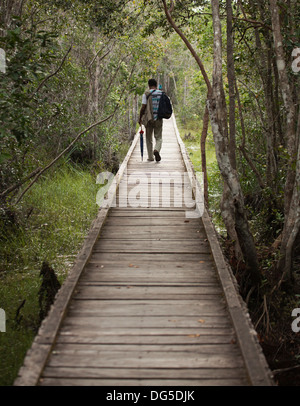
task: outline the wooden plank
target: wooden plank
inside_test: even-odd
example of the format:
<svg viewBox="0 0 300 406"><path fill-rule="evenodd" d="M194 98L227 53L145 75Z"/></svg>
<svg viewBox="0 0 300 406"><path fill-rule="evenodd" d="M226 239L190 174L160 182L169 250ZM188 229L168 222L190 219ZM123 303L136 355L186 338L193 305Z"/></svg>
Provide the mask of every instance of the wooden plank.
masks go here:
<svg viewBox="0 0 300 406"><path fill-rule="evenodd" d="M122 287L156 287L154 286L161 287L175 287L179 288L192 287L198 287L202 288L206 287L215 288L219 287L215 284L216 280L212 279L210 281L206 280L201 281L179 282L169 282L169 278L164 281L156 280L158 281L152 281L152 279L149 281L138 281L134 280L129 284L126 280L120 281L116 280L112 281L107 281L95 280L85 280L84 281L82 277L78 284L79 290L81 286L82 287L97 286L104 288L111 287L115 288Z"/></svg>
<svg viewBox="0 0 300 406"><path fill-rule="evenodd" d="M161 264L165 263L177 265L179 263L195 263L195 267L204 264L210 260L211 254L210 252L194 253L180 253L174 252L164 253L150 252L143 253L142 251L139 253L125 252L111 252L94 252L89 261L90 264L94 263L99 264L103 263L105 261L113 261L113 262L122 260L129 265L130 264L134 264L136 265L150 263L153 269L155 269L155 263Z"/></svg>
<svg viewBox="0 0 300 406"><path fill-rule="evenodd" d="M170 374L170 370L166 368L155 369L151 368L139 369L141 368L124 368L121 372L117 369L113 368L88 368L52 367L47 367L44 373L44 378L66 378L105 379L115 379L121 376L126 377L125 379L133 379L140 380L143 376L143 380L150 379L154 380L161 379L171 379L169 378L180 380L203 380L207 379L214 380L220 380L233 379L241 379L245 378L245 371L239 368L229 369L231 370L225 369L202 368L174 369ZM193 384L189 381L191 386Z"/></svg>
<svg viewBox="0 0 300 406"><path fill-rule="evenodd" d="M107 283L142 284L154 283L166 285L170 279L176 284L183 286L194 283L195 285L205 283L207 284L212 283L217 283L216 276L211 271L191 272L186 275L183 273L179 273L174 270L167 269L166 274L160 276L157 272L153 274L149 270L138 268L133 265L128 264L125 268L111 267L103 265L99 265L91 264L88 270L85 271L81 278L81 283L93 283L97 282L102 283ZM128 271L129 267L133 271ZM140 271L135 272L137 268Z"/></svg>
<svg viewBox="0 0 300 406"><path fill-rule="evenodd" d="M127 286L130 285L135 286L139 285L146 286L155 284L159 286L172 286L168 284L171 277L174 286L187 286L212 285L217 283L215 276L208 275L190 276L179 276L175 273L162 276L156 275L152 275L148 273L139 274L135 273L129 273L125 272L119 273L103 272L91 271L84 274L81 279L80 285L102 284L102 286L117 285L123 284Z"/></svg>
<svg viewBox="0 0 300 406"><path fill-rule="evenodd" d="M169 207L165 210L161 209L151 209L147 210L143 209L136 209L132 210L131 208L126 209L124 208L119 208L117 209L115 208L110 211L109 216L110 217L118 216L133 217L141 217L143 218L148 217L152 217L156 218L161 217L166 217L170 218L179 217L184 219L185 221L185 211L183 210L169 210ZM198 218L196 223L200 223ZM171 222L169 221L168 225Z"/></svg>
<svg viewBox="0 0 300 406"><path fill-rule="evenodd" d="M189 386L193 385L202 386L242 386L246 385L247 380L235 379L205 379L201 380L193 379L186 380L182 379L166 379L162 380L154 379L133 379L131 380L119 378L115 381L116 380L102 379L68 379L46 378L41 380L43 386L113 386L143 386L141 387L150 386L160 386L164 387Z"/></svg>
<svg viewBox="0 0 300 406"><path fill-rule="evenodd" d="M105 356L105 354L117 354L120 356L129 355L133 357L137 357L137 353L147 358L152 353L158 354L160 352L162 357L166 354L177 357L178 352L182 358L184 353L200 355L201 354L206 355L210 354L219 355L223 354L241 357L238 345L229 343L227 344L202 344L204 345L197 344L191 346L183 345L143 345L145 344L138 345L126 344L117 346L106 344L102 345L96 344L68 344L58 343L52 352L52 356L69 355L94 355L97 357Z"/></svg>
<svg viewBox="0 0 300 406"><path fill-rule="evenodd" d="M165 193L176 196L190 196L192 191L192 187L188 184L183 171L181 176L179 171L174 172L174 174L178 174L176 178L170 171L170 175L163 176L161 172L157 172L145 173L141 176L137 173L128 174L128 177L123 179L120 188L119 192L121 196L127 190L132 190L132 194L139 191L147 192L157 194Z"/></svg>
<svg viewBox="0 0 300 406"><path fill-rule="evenodd" d="M216 278L208 276L196 278L197 277L191 276L186 278L182 277L179 277L175 274L173 275L170 273L163 278L158 275L153 277L149 274L145 273L142 275L135 273L126 274L122 273L115 274L107 273L100 274L97 272L90 272L82 276L80 286L96 285L96 284L104 286L114 285L115 286L119 285L130 286L149 286L153 285L160 286L172 286L172 284L168 285L168 281L171 276L173 281L173 286L196 286L211 285L216 284Z"/></svg>
<svg viewBox="0 0 300 406"><path fill-rule="evenodd" d="M143 353L137 350L134 357L130 354L125 354L121 357L117 352L106 352L97 357L97 353L89 353L61 354L51 356L47 365L54 367L64 367L68 366L79 367L87 367L108 368L112 367L119 368L129 367L134 368L165 368L167 364L171 369L183 368L229 368L240 368L244 365L241 355L240 357L229 354L192 354L185 352L179 353L173 352L164 354L164 358L160 352Z"/></svg>
<svg viewBox="0 0 300 406"><path fill-rule="evenodd" d="M131 229L127 228L126 229L117 227L107 227L105 231L101 232L100 236L100 240L143 240L164 241L162 240L171 241L189 241L199 241L207 242L206 234L202 231L196 228L189 231L188 236L185 229L175 228L171 230L167 228L160 228L157 232L154 228L145 229L142 227L136 228L132 227Z"/></svg>
<svg viewBox="0 0 300 406"><path fill-rule="evenodd" d="M149 277L153 278L153 281L162 280L163 282L167 278L172 280L177 277L182 278L187 277L202 278L200 277L213 276L215 279L215 269L210 267L209 261L203 261L203 264L196 262L187 269L183 266L172 264L160 262L159 260L154 260L153 264L141 261L127 261L123 264L108 264L105 259L101 258L100 262L91 262L84 273L83 277L89 274L91 275L95 274L116 277L120 276L124 277L128 276L143 277ZM165 273L161 274L160 273L164 268L164 264L165 264ZM128 254L126 260L130 259Z"/></svg>
<svg viewBox="0 0 300 406"><path fill-rule="evenodd" d="M95 244L94 249L94 253L101 253L99 252L107 253L111 252L122 253L173 253L179 254L182 253L188 254L193 253L210 253L210 247L207 241L186 240L182 241L175 240L171 241L161 240L162 241L152 240L130 240L126 241L126 245L123 241L118 242L118 240L112 240L114 241L102 239Z"/></svg>
<svg viewBox="0 0 300 406"><path fill-rule="evenodd" d="M187 299L192 300L215 300L216 296L220 296L222 291L219 287L212 286L198 287L181 287L149 286L145 287L128 285L126 286L106 286L106 287L87 285L89 286L78 285L76 289L76 294L74 297L77 301L78 299L89 300L99 300L103 299L108 300L112 299L115 300L134 299L153 300L160 299L169 300L173 299L178 301Z"/></svg>
<svg viewBox="0 0 300 406"><path fill-rule="evenodd" d="M203 227L197 224L188 224L181 221L180 225L164 226L159 225L161 224L153 225L145 225L141 226L133 225L129 225L125 228L117 224L111 225L106 224L107 226L101 231L101 236L106 236L112 233L118 233L123 235L121 236L126 238L127 234L132 235L136 234L140 236L144 234L146 235L150 234L159 233L167 235L169 237L176 235L184 236L189 239L201 236L206 240L206 234Z"/></svg>
<svg viewBox="0 0 300 406"><path fill-rule="evenodd" d="M219 345L231 343L235 338L233 330L228 329L216 329L208 330L202 329L201 334L179 335L142 335L144 336L136 335L125 336L112 334L110 335L104 335L94 330L85 330L73 328L71 330L65 329L65 331L61 331L59 336L57 338L57 343L61 343L68 344L72 343L87 344L98 344L121 345L128 344L137 345L146 344L159 345L172 344L181 345L210 344L219 344Z"/></svg>
<svg viewBox="0 0 300 406"><path fill-rule="evenodd" d="M173 328L168 327L162 328L164 327L156 328L139 327L125 328L127 327L119 328L115 327L107 328L102 328L97 330L93 327L87 329L84 334L86 335L88 331L90 336L94 334L98 336L107 337L119 337L119 343L125 344L133 336L148 337L152 336L155 337L160 336L158 337L164 336L168 337L170 336L174 337L181 336L191 337L200 335L204 333L208 334L208 332L200 328L192 328L188 327L180 328L173 327ZM69 334L74 335L76 332L81 335L81 327L74 326L67 328L66 326L62 326L61 334ZM227 332L225 328L223 333L223 327L218 329L211 329L210 334L218 334L218 331L222 335Z"/></svg>
<svg viewBox="0 0 300 406"><path fill-rule="evenodd" d="M169 282L168 278L164 281L157 280L153 282L151 278L151 280L146 282L133 280L133 282L129 284L127 281L106 281L96 280L98 281L83 280L82 277L78 285L79 289L82 287L86 288L89 287L100 287L103 289L113 289L136 288L140 289L141 288L146 289L144 288L154 289L157 287L167 289L178 288L185 290L185 288L199 288L197 293L201 292L205 293L206 288L219 292L217 293L223 292L217 284L215 279L199 281L181 282ZM188 293L184 291L183 293Z"/></svg>
<svg viewBox="0 0 300 406"><path fill-rule="evenodd" d="M187 269L186 263L160 261L156 256L161 254L155 254L155 256L152 263L145 262L142 257L140 258L135 254L135 261L127 254L125 254L124 262L117 261L113 263L108 262L107 259L100 255L100 260L90 262L82 277L85 277L86 275L95 273L108 276L116 277L121 276L151 277L156 281L158 277L163 279L180 277L178 278L187 277L193 277L197 278L203 276L209 276L213 275L215 277L216 273L215 269L209 261L210 257L206 254L201 256L201 260L189 264Z"/></svg>
<svg viewBox="0 0 300 406"><path fill-rule="evenodd" d="M191 187L180 185L172 185L167 187L153 184L147 185L128 185L125 191L118 191L117 196L118 201L128 199L129 197L141 200L144 199L148 199L150 202L158 200L158 198L164 198L167 202L167 199L174 202L174 200L182 202L189 203L193 196Z"/></svg>
<svg viewBox="0 0 300 406"><path fill-rule="evenodd" d="M164 225L160 224L161 221L164 222L167 220L153 216L152 220L158 220L158 222L151 224L147 225L143 224L139 224L139 221L146 219L151 221L151 218L132 217L127 219L134 224L129 223L126 227L126 230L119 222L127 218L121 217L114 217L107 219L106 223L106 227L102 230L102 234L111 232L116 231L120 231L124 235L135 232L140 234L145 233L157 233L159 232L169 234L167 235L177 232L181 234L185 234L186 237L189 238L189 234L202 233L203 236L206 236L204 228L201 224L193 222L186 222L181 220L175 224Z"/></svg>
<svg viewBox="0 0 300 406"><path fill-rule="evenodd" d="M144 296L139 294L134 291L130 290L122 292L118 295L113 293L103 294L98 293L96 289L93 289L93 291L90 295L88 291L84 293L80 291L74 298L77 300L117 300L115 299L124 300L141 300L146 299L154 301L163 298L158 292L153 292L145 291ZM201 300L214 300L216 295L217 294L192 294L194 295L184 294L178 295L174 293L169 292L163 296L164 300L175 300L179 302L187 299L196 301Z"/></svg>
<svg viewBox="0 0 300 406"><path fill-rule="evenodd" d="M84 301L80 300L70 305L70 317L98 317L102 316L109 317L129 317L137 316L150 317L163 316L172 317L189 316L191 315L205 320L208 316L212 316L221 312L224 311L224 306L219 305L212 308L212 304L208 303L200 308L195 309L192 304L197 302L195 301L190 301L190 305L185 307L179 304L172 304L165 302L164 306L145 306L141 305L136 307L127 305L123 302L123 306L106 306L99 301L97 302L98 306L89 306L91 301ZM174 311L171 310L173 305ZM188 308L192 308L190 312Z"/></svg>
<svg viewBox="0 0 300 406"><path fill-rule="evenodd" d="M142 198L142 197L151 198L152 196L156 198L160 196L161 197L167 196L171 198L181 198L184 202L184 199L190 199L191 196L193 196L191 187L182 183L178 182L174 182L172 183L166 179L162 180L158 177L150 182L145 179L135 183L129 178L127 182L124 180L122 181L119 189L116 195L118 199L127 197L131 197ZM118 206L116 207L122 209L127 207ZM168 209L165 206L164 209Z"/></svg>
<svg viewBox="0 0 300 406"><path fill-rule="evenodd" d="M130 182L130 183L134 182L138 179L140 183L144 183L148 184L153 178L156 182L156 179L170 179L175 184L182 184L182 179L184 179L184 174L183 172L184 168L183 166L177 169L170 166L168 167L164 166L157 165L159 166L154 166L146 168L144 167L140 167L139 170L134 170L128 171L124 174L123 181L127 183Z"/></svg>
<svg viewBox="0 0 300 406"><path fill-rule="evenodd" d="M179 302L175 300L166 300L163 298L157 299L154 301L150 299L140 300L142 299L128 299L126 302L126 311L132 310L134 312L140 310L144 313L148 309L152 312L156 310L158 315L185 315L185 313L182 314L177 311L183 311L191 309L191 315L198 314L198 312L208 311L206 315L214 315L218 314L214 310L226 309L226 300L221 295L213 299L204 300L200 302L192 299L190 300L186 299ZM75 295L70 303L70 309L76 308L82 310L99 311L110 310L112 311L117 310L123 311L125 305L124 300L120 299L111 300L111 299L103 300L105 299L97 300L77 300ZM174 306L174 311L172 311L172 306ZM133 314L139 315L137 312Z"/></svg>
<svg viewBox="0 0 300 406"><path fill-rule="evenodd" d="M178 284L166 283L139 283L135 282L131 284L124 282L119 283L117 282L112 283L90 282L85 282L77 284L76 293L86 294L90 292L95 295L99 294L101 295L107 293L108 297L112 294L125 293L129 291L135 293L133 294L142 295L148 293L154 293L160 295L171 293L182 295L207 294L214 295L214 294L218 295L223 294L222 289L214 283L188 283L184 284L176 283Z"/></svg>
<svg viewBox="0 0 300 406"><path fill-rule="evenodd" d="M137 191L141 190L155 193L164 191L165 192L172 195L180 195L184 193L188 196L192 189L190 185L186 183L185 178L182 171L182 176L172 177L172 172L168 175L164 177L161 174L161 172L157 172L145 173L140 177L135 173L131 174L128 174L128 177L123 179L120 185L119 193L122 195L122 192L129 190L133 190ZM181 174L178 170L176 173Z"/></svg>
<svg viewBox="0 0 300 406"><path fill-rule="evenodd" d="M131 163L128 165L128 169L127 173L130 177L131 174L138 177L139 173L142 172L142 173L147 175L151 178L152 174L160 173L168 171L170 175L174 173L175 172L183 172L185 166L181 163L175 164L169 161L169 162L164 161L162 165L152 164L153 165L146 164L142 165L137 162L135 163ZM180 156L179 154L178 157Z"/></svg>
<svg viewBox="0 0 300 406"><path fill-rule="evenodd" d="M197 278L203 276L215 276L216 272L212 265L209 262L210 257L206 254L201 257L201 261L196 261L190 264L188 268L186 268L187 264L170 263L161 261L157 258L153 258L153 263L145 262L142 258L138 258L136 254L134 262L128 254L125 254L124 263L119 262L110 263L104 258L100 256L100 260L91 262L84 273L83 277L85 277L89 272L94 273L113 276L130 276L153 277L155 281L159 277L161 277L163 281L166 277L171 278L177 277L181 278L188 277L193 277Z"/></svg>
<svg viewBox="0 0 300 406"><path fill-rule="evenodd" d="M174 183L167 179L161 179L161 181L158 177L155 181L154 179L150 182L144 182L136 180L135 184L132 180L127 183L121 183L120 188L117 193L118 198L133 197L143 199L141 198L165 197L186 200L190 199L193 195L191 186L186 185L183 183ZM129 194L126 197L126 192Z"/></svg>
<svg viewBox="0 0 300 406"><path fill-rule="evenodd" d="M143 316L186 316L196 316L200 318L204 318L209 315L214 315L219 314L218 312L224 311L225 305L221 298L218 300L204 300L204 298L200 304L198 301L190 300L181 300L180 302L172 300L127 300L126 303L121 300L73 300L70 306L70 315L74 317L75 315L108 316L128 316L132 315Z"/></svg>
<svg viewBox="0 0 300 406"><path fill-rule="evenodd" d="M153 217L133 217L112 216L106 220L106 226L135 226L140 227L149 226L153 227L154 226L168 227L170 220L166 218L161 218L153 216ZM189 221L184 218L176 220L173 217L172 222L173 227L179 226L186 227L187 231L187 235L190 227L198 227L199 223L195 220L190 219Z"/></svg>
<svg viewBox="0 0 300 406"><path fill-rule="evenodd" d="M116 204L123 207L127 207L133 210L140 209L144 209L144 210L156 208L159 209L165 208L177 210L180 209L184 210L187 214L186 213L186 218L193 216L193 213L195 213L195 204L193 200L189 200L188 202L184 202L181 200L175 200L177 201L167 199L163 200L162 199L158 200L155 199L151 200L151 198L143 199L133 197L133 198L125 200L124 199L118 200Z"/></svg>
<svg viewBox="0 0 300 406"><path fill-rule="evenodd" d="M163 261L160 254L151 255L151 259L147 261L140 255L134 255L134 261L133 257L127 254L110 254L115 257L110 261L110 255L101 255L97 254L99 261L92 260L87 266L84 275L91 270L104 272L108 272L113 270L115 274L120 273L125 273L129 276L132 272L141 276L148 276L150 271L154 279L159 273L159 271L164 270L164 272L160 273L161 277L168 276L171 278L175 276L188 276L215 275L216 273L215 269L211 261L210 255L204 254L193 258L193 262L185 262L184 259L188 259L189 254L182 255L179 261L172 261L173 257L168 254L170 261ZM137 268L139 272L134 272ZM96 255L91 258L95 259Z"/></svg>
<svg viewBox="0 0 300 406"><path fill-rule="evenodd" d="M112 327L112 325L118 326L120 328L125 327L133 327L138 325L142 327L144 326L149 328L156 327L188 327L206 329L223 328L223 329L227 328L231 329L231 325L229 319L221 316L208 316L203 318L187 316L183 317L182 316L172 317L163 316L149 317L136 316L120 317L119 316L111 317L100 316L98 317L68 317L63 324L67 327L72 326L76 326L84 328L84 329L89 328L99 329L108 327Z"/></svg>

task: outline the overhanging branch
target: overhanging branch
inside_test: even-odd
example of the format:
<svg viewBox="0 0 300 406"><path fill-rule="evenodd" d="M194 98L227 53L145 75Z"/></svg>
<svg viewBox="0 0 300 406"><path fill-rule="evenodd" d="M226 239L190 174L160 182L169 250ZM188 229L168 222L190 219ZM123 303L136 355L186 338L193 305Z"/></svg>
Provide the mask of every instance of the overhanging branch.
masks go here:
<svg viewBox="0 0 300 406"><path fill-rule="evenodd" d="M49 79L55 76L61 70L64 63L68 55L71 51L72 47L72 45L71 45L66 53L63 58L59 66L56 70L56 71L50 74L45 78L43 80L39 85L36 90L32 93L31 98L33 98L39 91Z"/></svg>
<svg viewBox="0 0 300 406"><path fill-rule="evenodd" d="M116 113L114 112L104 119L98 121L91 125L76 136L74 140L70 143L68 147L63 150L56 158L38 172L33 180L21 194L20 196L15 203L16 206L22 199L29 189L33 186L43 173L47 171L49 169L64 155L71 150L75 143L86 133L95 127L109 120Z"/></svg>

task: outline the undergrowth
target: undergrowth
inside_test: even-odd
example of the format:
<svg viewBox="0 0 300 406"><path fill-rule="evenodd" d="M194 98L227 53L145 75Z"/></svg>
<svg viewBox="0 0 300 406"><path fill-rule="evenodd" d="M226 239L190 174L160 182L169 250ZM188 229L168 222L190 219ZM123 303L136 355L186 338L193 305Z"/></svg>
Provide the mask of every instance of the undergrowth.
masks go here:
<svg viewBox="0 0 300 406"><path fill-rule="evenodd" d="M0 266L0 307L6 311L6 333L0 333L0 385L11 385L36 334L39 327L39 311L38 294L41 284L40 271L44 260L52 267L60 283L64 281L68 273L98 210L96 203L96 194L99 187L96 183L96 178L86 171L66 164L39 180L25 196L20 206L16 209L9 209L9 215L2 213L0 228L0 243L1 247Z"/></svg>

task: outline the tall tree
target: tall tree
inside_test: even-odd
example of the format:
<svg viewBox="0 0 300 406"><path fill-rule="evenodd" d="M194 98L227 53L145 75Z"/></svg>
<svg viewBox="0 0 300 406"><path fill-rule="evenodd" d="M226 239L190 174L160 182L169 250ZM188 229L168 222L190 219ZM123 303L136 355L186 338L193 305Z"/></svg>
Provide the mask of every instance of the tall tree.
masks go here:
<svg viewBox="0 0 300 406"><path fill-rule="evenodd" d="M222 35L218 0L211 0L212 9L214 36L214 55L213 78L213 83L211 84L204 66L199 56L180 28L176 24L172 17L172 12L174 8L173 0L169 9L167 5L166 0L162 0L166 16L170 24L182 39L194 57L201 71L207 86L207 104L215 145L217 159L222 176L226 185L230 191L232 200L234 205L234 228L236 232L246 265L248 273L251 279L253 284L257 285L261 277L256 249L253 237L250 231L247 219L242 190L236 170L232 166L228 146L228 134L227 111L223 82L222 57Z"/></svg>
<svg viewBox="0 0 300 406"><path fill-rule="evenodd" d="M284 277L288 276L290 279L292 275L292 251L295 240L299 232L300 226L300 217L299 166L299 150L300 146L299 119L298 120L298 131L296 131L296 123L297 119L295 103L292 90L288 76L283 45L283 40L280 21L279 10L277 0L270 0L270 8L275 51L281 91L286 113L286 132L285 136L289 158L289 164L286 177L285 192L284 211L285 219L281 247L281 258L279 262L279 269L283 270Z"/></svg>

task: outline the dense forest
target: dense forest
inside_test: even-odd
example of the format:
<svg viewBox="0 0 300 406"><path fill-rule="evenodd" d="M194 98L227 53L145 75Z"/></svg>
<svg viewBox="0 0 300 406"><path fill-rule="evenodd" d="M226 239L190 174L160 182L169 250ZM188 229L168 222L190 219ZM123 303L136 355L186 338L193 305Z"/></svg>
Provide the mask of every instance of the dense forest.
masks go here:
<svg viewBox="0 0 300 406"><path fill-rule="evenodd" d="M292 310L300 307L300 120L299 98L300 70L300 8L297 0L73 0L0 0L0 241L0 308L6 309L10 333L0 335L0 385L11 384L43 317L41 309L41 267L46 263L55 270L59 283L63 281L96 212L97 174L104 170L116 172L136 132L141 99L149 78L155 77L171 98L178 123L196 170L204 172L206 204L220 233L221 242L251 316L276 381L281 385L300 384L300 335L292 329Z"/></svg>

